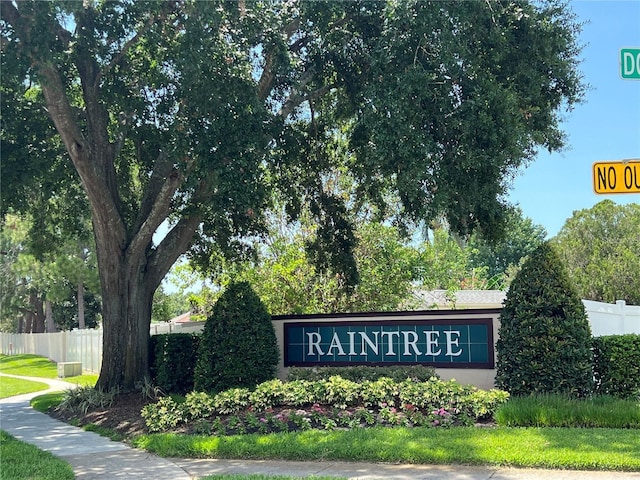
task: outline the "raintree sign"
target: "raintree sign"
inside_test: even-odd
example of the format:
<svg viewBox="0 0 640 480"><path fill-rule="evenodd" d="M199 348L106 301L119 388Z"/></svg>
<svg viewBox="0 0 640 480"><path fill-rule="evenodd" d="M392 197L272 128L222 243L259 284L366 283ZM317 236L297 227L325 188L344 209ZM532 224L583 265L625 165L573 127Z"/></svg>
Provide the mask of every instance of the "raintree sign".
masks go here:
<svg viewBox="0 0 640 480"><path fill-rule="evenodd" d="M461 319L362 321L306 322L284 323L284 366L307 366L386 365L419 364L443 368L494 368L494 352L493 323L491 318L472 318L467 320Z"/></svg>
<svg viewBox="0 0 640 480"><path fill-rule="evenodd" d="M595 162L593 165L593 186L595 194L634 193L640 193L640 160L636 159L617 162Z"/></svg>
<svg viewBox="0 0 640 480"><path fill-rule="evenodd" d="M640 48L624 48L620 50L620 74L623 79L640 79Z"/></svg>

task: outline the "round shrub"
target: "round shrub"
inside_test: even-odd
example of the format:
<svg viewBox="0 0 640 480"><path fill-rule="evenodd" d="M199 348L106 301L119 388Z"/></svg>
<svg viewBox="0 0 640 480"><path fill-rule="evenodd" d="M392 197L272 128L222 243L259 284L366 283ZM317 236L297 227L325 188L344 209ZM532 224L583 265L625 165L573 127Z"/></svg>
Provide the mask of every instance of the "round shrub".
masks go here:
<svg viewBox="0 0 640 480"><path fill-rule="evenodd" d="M514 395L526 395L534 393L560 393L581 397L591 393L593 384L591 342L591 333L584 306L572 285L558 256L548 243L544 243L531 254L512 283L506 297L500 318L501 325L496 346L498 357L496 377L496 385Z"/></svg>
<svg viewBox="0 0 640 480"><path fill-rule="evenodd" d="M200 343L194 375L194 388L199 391L218 392L232 388L249 388L275 377L279 356L277 341L269 313L264 305L247 282L240 282L229 285L214 306L212 313L205 324Z"/></svg>

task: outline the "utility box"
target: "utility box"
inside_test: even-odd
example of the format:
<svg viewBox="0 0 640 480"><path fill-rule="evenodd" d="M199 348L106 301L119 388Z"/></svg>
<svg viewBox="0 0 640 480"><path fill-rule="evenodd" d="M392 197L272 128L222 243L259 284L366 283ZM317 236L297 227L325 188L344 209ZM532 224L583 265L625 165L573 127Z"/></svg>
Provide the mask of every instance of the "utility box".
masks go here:
<svg viewBox="0 0 640 480"><path fill-rule="evenodd" d="M58 362L57 365L57 376L60 378L78 376L82 375L82 362Z"/></svg>

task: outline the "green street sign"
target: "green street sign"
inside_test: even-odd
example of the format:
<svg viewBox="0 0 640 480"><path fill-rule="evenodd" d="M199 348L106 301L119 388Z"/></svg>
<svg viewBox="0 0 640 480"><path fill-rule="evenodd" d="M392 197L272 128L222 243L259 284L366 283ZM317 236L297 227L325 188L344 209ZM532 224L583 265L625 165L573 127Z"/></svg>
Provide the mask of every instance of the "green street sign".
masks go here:
<svg viewBox="0 0 640 480"><path fill-rule="evenodd" d="M622 48L620 51L620 74L623 79L640 79L640 48Z"/></svg>

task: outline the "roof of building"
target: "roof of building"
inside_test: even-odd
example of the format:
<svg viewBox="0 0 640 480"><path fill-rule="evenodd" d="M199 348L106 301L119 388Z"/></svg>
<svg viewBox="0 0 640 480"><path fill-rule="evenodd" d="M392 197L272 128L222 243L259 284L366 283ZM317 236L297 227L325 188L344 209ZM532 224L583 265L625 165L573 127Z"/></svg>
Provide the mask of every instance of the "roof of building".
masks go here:
<svg viewBox="0 0 640 480"><path fill-rule="evenodd" d="M456 291L438 290L417 290L414 294L418 309L465 309L488 308L501 308L507 292L500 290L460 290Z"/></svg>

